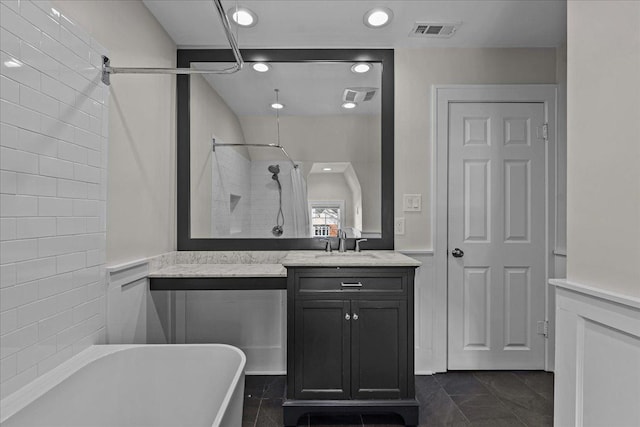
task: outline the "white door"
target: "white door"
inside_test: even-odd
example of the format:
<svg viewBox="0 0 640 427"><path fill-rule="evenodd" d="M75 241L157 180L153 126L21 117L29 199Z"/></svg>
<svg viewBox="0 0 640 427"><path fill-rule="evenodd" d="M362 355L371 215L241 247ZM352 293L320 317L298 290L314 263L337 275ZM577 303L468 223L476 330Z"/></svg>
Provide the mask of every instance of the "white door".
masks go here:
<svg viewBox="0 0 640 427"><path fill-rule="evenodd" d="M544 108L543 103L451 103L449 108L448 261L448 369L544 369L545 336L538 334L538 322L545 319L545 142L543 138Z"/></svg>

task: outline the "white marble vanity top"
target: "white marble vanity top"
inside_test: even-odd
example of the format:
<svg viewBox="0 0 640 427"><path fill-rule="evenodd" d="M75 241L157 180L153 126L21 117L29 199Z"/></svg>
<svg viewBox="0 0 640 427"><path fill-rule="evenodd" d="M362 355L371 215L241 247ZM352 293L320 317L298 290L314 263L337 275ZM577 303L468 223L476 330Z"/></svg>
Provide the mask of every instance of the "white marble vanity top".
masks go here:
<svg viewBox="0 0 640 427"><path fill-rule="evenodd" d="M286 277L287 273L286 268L281 264L230 264L179 264L168 266L149 274L151 278L158 277L171 278L190 277L210 277L214 278L231 277Z"/></svg>
<svg viewBox="0 0 640 427"><path fill-rule="evenodd" d="M420 266L421 262L395 251L371 250L356 253L352 251L342 253L335 251L331 252L319 251L291 251L281 261L285 267L332 267L336 266L355 267L399 267Z"/></svg>
<svg viewBox="0 0 640 427"><path fill-rule="evenodd" d="M148 277L153 278L186 278L209 277L213 278L236 277L287 277L287 267L396 267L419 266L421 262L395 251L371 251L356 252L350 251L346 253L318 251L260 252L256 251L236 252L174 252L154 262Z"/></svg>

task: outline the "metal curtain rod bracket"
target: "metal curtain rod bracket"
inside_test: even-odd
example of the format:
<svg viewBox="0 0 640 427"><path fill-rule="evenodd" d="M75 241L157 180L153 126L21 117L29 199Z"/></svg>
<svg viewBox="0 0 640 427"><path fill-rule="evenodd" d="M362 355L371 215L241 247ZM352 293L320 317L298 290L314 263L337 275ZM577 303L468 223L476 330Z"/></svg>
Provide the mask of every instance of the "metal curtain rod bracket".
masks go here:
<svg viewBox="0 0 640 427"><path fill-rule="evenodd" d="M102 55L102 72L101 79L104 84L110 85L110 74L165 74L182 75L205 74L229 74L234 73L242 69L244 62L236 40L231 30L229 20L225 13L220 0L212 0L215 5L225 32L228 42L233 52L236 63L233 66L222 69L208 70L198 70L187 68L162 68L140 67L111 67L109 58Z"/></svg>
<svg viewBox="0 0 640 427"><path fill-rule="evenodd" d="M247 144L239 143L217 143L214 137L212 141L212 148L215 153L215 147L224 146L251 147L261 147L276 148L280 149L287 158L296 169L299 167L288 154L283 146L278 144L273 143L267 144L261 144L251 143Z"/></svg>

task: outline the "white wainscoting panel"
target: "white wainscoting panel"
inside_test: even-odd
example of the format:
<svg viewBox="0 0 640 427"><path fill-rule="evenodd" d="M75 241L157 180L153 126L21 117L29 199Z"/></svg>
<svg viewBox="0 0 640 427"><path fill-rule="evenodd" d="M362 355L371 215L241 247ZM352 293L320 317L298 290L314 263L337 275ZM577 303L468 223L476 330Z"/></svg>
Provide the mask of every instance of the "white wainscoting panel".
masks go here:
<svg viewBox="0 0 640 427"><path fill-rule="evenodd" d="M148 342L153 343L223 343L233 345L243 350L247 358L246 373L254 375L281 375L286 373L286 290L245 291L154 291L148 315Z"/></svg>
<svg viewBox="0 0 640 427"><path fill-rule="evenodd" d="M623 427L640 425L640 324L640 300L560 280L551 280L556 287L556 350L555 369L554 426L600 426Z"/></svg>
<svg viewBox="0 0 640 427"><path fill-rule="evenodd" d="M107 293L107 344L143 344L147 342L147 301L149 293L149 289L147 276L148 272L148 261L140 260L114 266L107 267L108 288Z"/></svg>
<svg viewBox="0 0 640 427"><path fill-rule="evenodd" d="M433 251L401 251L400 252L423 263L416 271L415 280L415 309L414 313L415 319L415 371L417 375L425 375L446 371L446 293L442 294L436 286Z"/></svg>

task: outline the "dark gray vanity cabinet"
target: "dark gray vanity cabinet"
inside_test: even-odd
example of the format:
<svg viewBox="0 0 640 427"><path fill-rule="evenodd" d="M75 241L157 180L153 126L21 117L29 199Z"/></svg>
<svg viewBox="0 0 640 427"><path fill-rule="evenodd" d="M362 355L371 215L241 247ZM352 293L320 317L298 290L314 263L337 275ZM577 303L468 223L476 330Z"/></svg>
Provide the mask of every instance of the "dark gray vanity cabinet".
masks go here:
<svg viewBox="0 0 640 427"><path fill-rule="evenodd" d="M325 267L319 268L296 267L288 269L288 354L287 399L283 405L285 425L295 425L299 416L309 413L355 412L365 413L395 412L401 414L409 425L417 423L417 404L414 394L413 285L415 267Z"/></svg>
<svg viewBox="0 0 640 427"><path fill-rule="evenodd" d="M295 302L295 322L293 344L295 356L293 375L294 379L294 397L301 399L348 399L350 395L351 332L351 324L344 319L350 316L350 302L344 300L305 299Z"/></svg>
<svg viewBox="0 0 640 427"><path fill-rule="evenodd" d="M353 319L358 316L357 320L352 321L352 334L351 339L352 347L351 394L354 399L396 399L408 396L408 385L407 332L408 328L406 308L407 302L403 300L352 300Z"/></svg>

